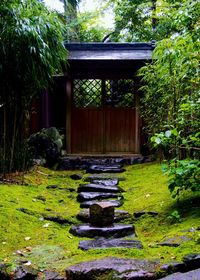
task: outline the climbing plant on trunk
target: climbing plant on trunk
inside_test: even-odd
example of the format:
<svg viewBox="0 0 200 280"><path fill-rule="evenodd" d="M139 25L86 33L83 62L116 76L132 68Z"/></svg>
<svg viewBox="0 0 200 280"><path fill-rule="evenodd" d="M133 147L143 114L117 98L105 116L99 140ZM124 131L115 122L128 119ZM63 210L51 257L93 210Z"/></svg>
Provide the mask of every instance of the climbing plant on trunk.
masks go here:
<svg viewBox="0 0 200 280"><path fill-rule="evenodd" d="M7 1L3 0L0 5L0 80L2 81L0 85L0 112L1 116L0 121L0 132L1 136L0 141L0 155L1 159L0 168L0 172L4 173L24 169L26 165L27 161L26 138L28 134L28 127L30 115L30 109L33 98L50 83L54 74L63 71L67 55L64 45L63 38L65 28L54 12L50 12L42 3L36 0L11 0Z"/></svg>

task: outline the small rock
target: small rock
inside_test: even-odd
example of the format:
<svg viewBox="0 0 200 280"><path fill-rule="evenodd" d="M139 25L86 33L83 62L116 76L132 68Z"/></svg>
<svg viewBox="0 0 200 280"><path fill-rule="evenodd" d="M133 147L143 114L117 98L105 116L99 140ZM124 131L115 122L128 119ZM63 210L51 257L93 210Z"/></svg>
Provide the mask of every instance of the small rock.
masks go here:
<svg viewBox="0 0 200 280"><path fill-rule="evenodd" d="M15 271L13 278L13 280L35 280L37 276L38 272L32 268L30 267L19 266Z"/></svg>
<svg viewBox="0 0 200 280"><path fill-rule="evenodd" d="M71 177L70 178L74 180L81 180L83 176L80 174L73 174L69 176Z"/></svg>
<svg viewBox="0 0 200 280"><path fill-rule="evenodd" d="M43 272L40 278L36 279L39 280L41 279L42 280L67 280L66 278L60 275L56 272L52 271L47 271L47 270Z"/></svg>
<svg viewBox="0 0 200 280"><path fill-rule="evenodd" d="M44 196L38 195L40 196L35 197L35 199L40 200L44 202L46 201L46 198Z"/></svg>
<svg viewBox="0 0 200 280"><path fill-rule="evenodd" d="M146 215L153 216L153 217L158 215L158 212L152 211L144 212L146 211L141 211L137 212L134 212L134 216L135 218L139 218L144 215Z"/></svg>
<svg viewBox="0 0 200 280"><path fill-rule="evenodd" d="M45 188L50 189L56 189L60 187L57 185L50 185Z"/></svg>
<svg viewBox="0 0 200 280"><path fill-rule="evenodd" d="M8 269L6 268L8 268L6 264L1 264L0 262L0 279L3 280L9 280L10 279L9 275L6 270Z"/></svg>

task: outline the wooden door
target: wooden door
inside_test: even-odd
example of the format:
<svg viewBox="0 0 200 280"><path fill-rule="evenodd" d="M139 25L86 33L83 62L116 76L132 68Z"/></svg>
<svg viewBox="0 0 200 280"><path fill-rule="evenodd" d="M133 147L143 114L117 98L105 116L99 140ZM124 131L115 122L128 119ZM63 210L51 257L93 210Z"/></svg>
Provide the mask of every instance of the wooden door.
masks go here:
<svg viewBox="0 0 200 280"><path fill-rule="evenodd" d="M137 112L135 106L135 101L133 91L133 85L131 80L119 80L115 81L111 80L102 80L98 79L94 80L74 80L73 89L73 94L71 114L71 152L74 154L91 154L95 153L99 154L112 153L138 153Z"/></svg>

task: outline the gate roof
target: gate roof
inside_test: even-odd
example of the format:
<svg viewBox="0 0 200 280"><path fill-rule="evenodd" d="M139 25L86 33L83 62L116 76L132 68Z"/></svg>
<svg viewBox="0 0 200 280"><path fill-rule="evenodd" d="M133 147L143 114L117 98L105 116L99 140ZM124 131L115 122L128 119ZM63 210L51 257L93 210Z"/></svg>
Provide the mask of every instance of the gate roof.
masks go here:
<svg viewBox="0 0 200 280"><path fill-rule="evenodd" d="M69 52L68 57L68 61L70 66L68 71L68 75L76 78L83 77L88 78L105 77L116 76L116 78L120 78L132 76L139 68L152 59L152 51L154 47L152 43L66 43L65 46Z"/></svg>

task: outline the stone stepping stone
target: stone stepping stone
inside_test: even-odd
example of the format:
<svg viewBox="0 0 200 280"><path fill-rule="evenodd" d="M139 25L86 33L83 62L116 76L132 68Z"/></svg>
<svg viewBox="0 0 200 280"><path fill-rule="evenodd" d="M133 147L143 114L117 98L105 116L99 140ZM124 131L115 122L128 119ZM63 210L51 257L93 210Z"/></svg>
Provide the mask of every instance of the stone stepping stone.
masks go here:
<svg viewBox="0 0 200 280"><path fill-rule="evenodd" d="M80 208L88 208L92 205L97 203L100 201L95 200L91 200L89 201L85 201L80 204ZM123 205L123 201L122 199L120 200L100 200L102 201L111 202L114 207L119 207Z"/></svg>
<svg viewBox="0 0 200 280"><path fill-rule="evenodd" d="M114 186L118 185L119 181L118 179L95 179L91 181L93 182L91 183L103 185L106 186Z"/></svg>
<svg viewBox="0 0 200 280"><path fill-rule="evenodd" d="M114 222L118 222L129 218L132 216L126 211L122 210L115 210L114 213ZM84 209L82 210L81 210L77 216L77 220L78 219L81 221L85 222L89 222L89 209Z"/></svg>
<svg viewBox="0 0 200 280"><path fill-rule="evenodd" d="M95 192L82 192L80 193L79 193L77 197L77 201L81 202L86 201L96 200L105 199L115 198L122 199L123 197L122 195L115 193L111 193Z"/></svg>
<svg viewBox="0 0 200 280"><path fill-rule="evenodd" d="M79 186L77 191L79 192L77 193L84 192L101 192L116 193L123 192L125 191L121 188L117 186L111 186L107 185L107 186L99 184L84 184L86 185L81 185Z"/></svg>
<svg viewBox="0 0 200 280"><path fill-rule="evenodd" d="M102 173L100 174L92 174L87 177L84 179L85 181L94 182L94 180L102 180L100 181L107 180L118 180L118 182L121 181L125 181L126 179L125 177L117 175L117 174Z"/></svg>
<svg viewBox="0 0 200 280"><path fill-rule="evenodd" d="M126 170L122 168L121 165L92 165L87 169L87 173L121 173L125 171Z"/></svg>
<svg viewBox="0 0 200 280"><path fill-rule="evenodd" d="M200 269L195 269L197 270L193 270L185 273L180 273L180 272L172 274L172 275L159 279L162 280L193 280L197 279L196 280L200 279Z"/></svg>
<svg viewBox="0 0 200 280"><path fill-rule="evenodd" d="M128 280L132 279L149 280L157 279L158 261L153 261L134 259L116 258L112 257L108 257L103 259L85 262L80 263L69 267L66 270L66 276L68 280L94 280L98 275L98 279L124 279Z"/></svg>
<svg viewBox="0 0 200 280"><path fill-rule="evenodd" d="M133 235L135 235L135 230L133 226L132 225L116 224L111 225L113 226L103 227L98 227L90 226L89 224L85 224L83 225L75 225L70 228L69 232L74 235L76 236L83 237L90 237L88 238L100 237L111 238L109 237L118 238Z"/></svg>
<svg viewBox="0 0 200 280"><path fill-rule="evenodd" d="M159 246L177 247L181 245L181 244L185 242L193 240L192 239L192 238L185 236L176 236L165 240L162 242L158 243Z"/></svg>
<svg viewBox="0 0 200 280"><path fill-rule="evenodd" d="M77 248L84 250L96 249L107 248L131 248L142 249L143 247L142 243L138 240L118 239L113 239L97 238L99 239L91 240L84 240L79 242L79 247Z"/></svg>

